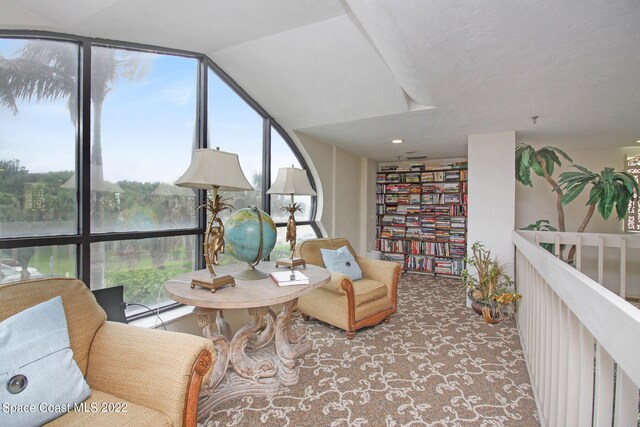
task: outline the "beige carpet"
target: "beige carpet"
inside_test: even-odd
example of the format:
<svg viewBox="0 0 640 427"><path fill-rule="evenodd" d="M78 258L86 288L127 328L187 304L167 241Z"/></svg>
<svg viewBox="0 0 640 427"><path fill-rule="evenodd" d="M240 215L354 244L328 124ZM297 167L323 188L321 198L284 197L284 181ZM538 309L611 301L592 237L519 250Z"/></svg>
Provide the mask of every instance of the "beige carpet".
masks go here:
<svg viewBox="0 0 640 427"><path fill-rule="evenodd" d="M528 375L514 322L509 321L490 326L464 305L459 281L428 276L404 275L398 289L399 309L389 323L359 331L353 340L347 340L342 331L317 321L306 322L314 348L300 361L300 382L275 396L248 396L229 400L207 414L200 414L200 425L205 426L330 426L530 426L539 425Z"/></svg>

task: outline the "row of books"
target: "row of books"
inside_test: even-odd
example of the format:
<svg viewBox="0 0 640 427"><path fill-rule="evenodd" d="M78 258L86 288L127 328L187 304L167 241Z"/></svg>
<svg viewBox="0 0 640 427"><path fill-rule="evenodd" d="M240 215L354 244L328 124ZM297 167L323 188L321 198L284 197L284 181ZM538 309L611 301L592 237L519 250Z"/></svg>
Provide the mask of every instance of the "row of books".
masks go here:
<svg viewBox="0 0 640 427"><path fill-rule="evenodd" d="M424 228L432 228L455 229L455 228L464 229L465 227L466 221L465 217L434 216L422 216L420 221L420 225Z"/></svg>
<svg viewBox="0 0 640 427"><path fill-rule="evenodd" d="M464 263L461 259L439 258L435 258L434 263L434 267L433 272L437 274L444 274L459 275L464 267Z"/></svg>
<svg viewBox="0 0 640 427"><path fill-rule="evenodd" d="M386 184L383 189L383 192L390 193L411 193L418 194L422 191L420 185L416 184L401 183L399 184Z"/></svg>
<svg viewBox="0 0 640 427"><path fill-rule="evenodd" d="M416 172L412 173L408 172L406 173L378 173L376 177L376 183L420 183L421 177L420 172Z"/></svg>
<svg viewBox="0 0 640 427"><path fill-rule="evenodd" d="M462 244L456 244L445 242L408 241L403 240L376 239L376 250L388 253L415 255L423 255L458 258L464 258L466 251L466 245Z"/></svg>
<svg viewBox="0 0 640 427"><path fill-rule="evenodd" d="M379 168L381 172L397 172L418 171L427 170L425 171L434 170L461 169L465 169L469 166L467 162L448 162L435 165L431 165L427 166L423 163L413 163L408 166L390 165L383 165Z"/></svg>
<svg viewBox="0 0 640 427"><path fill-rule="evenodd" d="M421 201L421 194L414 194L402 193L400 194L385 194L384 201L385 204L411 204L420 205Z"/></svg>
<svg viewBox="0 0 640 427"><path fill-rule="evenodd" d="M433 271L433 263L434 259L430 257L411 256L407 256L405 262L405 268L408 270L431 272Z"/></svg>
<svg viewBox="0 0 640 427"><path fill-rule="evenodd" d="M459 275L464 267L463 260L443 258L437 258L426 256L414 255L410 255L405 258L405 267L407 270L427 272L438 274L453 275Z"/></svg>
<svg viewBox="0 0 640 427"><path fill-rule="evenodd" d="M467 170L446 170L448 171L424 172L384 173L378 173L376 176L376 183L382 184L387 183L405 183L436 182L467 181L468 175Z"/></svg>
<svg viewBox="0 0 640 427"><path fill-rule="evenodd" d="M447 216L466 216L466 205L422 205L420 211L421 214L428 215L434 215L439 216L443 215Z"/></svg>
<svg viewBox="0 0 640 427"><path fill-rule="evenodd" d="M462 248L462 257L464 257L465 249L465 245L451 245L446 242L410 241L407 245L408 254L431 255L445 256L450 257L453 249L458 255Z"/></svg>
<svg viewBox="0 0 640 427"><path fill-rule="evenodd" d="M467 195L460 193L454 193L450 194L446 193L434 193L432 194L422 194L421 200L422 204L467 204Z"/></svg>
<svg viewBox="0 0 640 427"><path fill-rule="evenodd" d="M453 182L451 183L423 183L421 186L421 193L457 193L461 192L466 193L467 191L467 182Z"/></svg>
<svg viewBox="0 0 640 427"><path fill-rule="evenodd" d="M403 193L399 194L376 194L376 204L381 205L389 204L396 205L436 205L467 204L467 195L463 193L444 193L416 194ZM422 212L419 207L413 212ZM410 211L404 210L405 213ZM427 212L426 208L424 212Z"/></svg>
<svg viewBox="0 0 640 427"><path fill-rule="evenodd" d="M384 215L381 220L381 225L405 226L408 218L403 215Z"/></svg>
<svg viewBox="0 0 640 427"><path fill-rule="evenodd" d="M376 235L378 239L404 239L408 241L437 242L445 242L462 245L466 243L465 231L458 231L442 229L409 227L408 228L391 226L377 227Z"/></svg>
<svg viewBox="0 0 640 427"><path fill-rule="evenodd" d="M407 241L401 240L376 239L376 250L384 252L389 252L405 254L406 242Z"/></svg>
<svg viewBox="0 0 640 427"><path fill-rule="evenodd" d="M401 238L405 238L405 233L406 235L405 228L403 227L398 227L384 226L381 230L379 236L382 238L395 238L393 239Z"/></svg>

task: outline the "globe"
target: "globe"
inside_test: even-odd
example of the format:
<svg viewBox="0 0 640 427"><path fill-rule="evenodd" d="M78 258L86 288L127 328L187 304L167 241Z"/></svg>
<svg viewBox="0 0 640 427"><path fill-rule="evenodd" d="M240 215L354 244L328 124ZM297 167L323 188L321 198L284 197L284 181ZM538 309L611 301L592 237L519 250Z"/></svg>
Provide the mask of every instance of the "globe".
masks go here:
<svg viewBox="0 0 640 427"><path fill-rule="evenodd" d="M254 207L250 207L237 210L225 221L225 246L231 255L237 259L253 265L257 264L261 259L268 256L275 246L276 238L276 228L274 222L268 214ZM262 250L260 254L260 242L261 228L262 230Z"/></svg>

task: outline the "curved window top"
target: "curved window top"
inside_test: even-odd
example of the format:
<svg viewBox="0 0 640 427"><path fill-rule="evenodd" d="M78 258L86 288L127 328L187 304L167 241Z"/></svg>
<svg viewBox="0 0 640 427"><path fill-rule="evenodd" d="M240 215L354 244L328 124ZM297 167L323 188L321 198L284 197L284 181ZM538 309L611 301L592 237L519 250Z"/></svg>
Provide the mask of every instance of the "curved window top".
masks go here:
<svg viewBox="0 0 640 427"><path fill-rule="evenodd" d="M186 156L169 151L182 151L191 146L208 146L238 153L245 174L256 190L236 201L239 205L256 204L282 221L276 200L265 195L279 167L294 165L306 168L305 163L293 142L267 112L214 63L204 55L161 47L114 41L98 40L78 36L45 32L6 30L0 32L0 57L13 60L23 45L48 45L50 51L63 49L76 64L70 64L66 98L55 95L38 101L34 97L20 101L24 107L27 102L37 108L25 108L18 119L4 101L0 105L0 121L23 128L13 135L32 133L43 127L27 124L34 121L26 114L41 111L49 103L58 113L66 111L68 117L59 119L59 130L47 129L47 144L31 149L29 156L21 156L6 139L7 135L1 134L0 160L10 166L29 170L36 157L52 159L46 152L57 144L50 136L63 131L68 149L55 151L66 155L69 161L58 169L64 170L70 200L60 205L68 210L58 228L44 228L59 234L82 234L77 221L82 211L74 202L73 190L82 185L81 176L77 176L73 146L75 134L85 150L91 152L92 174L102 165L103 179L113 184L112 190L122 188L121 182L148 182L171 184L179 172L173 167L167 168L163 159L180 159L180 165ZM140 225L133 228L117 226L122 200L118 195L129 189L107 193L91 210L91 232L110 233L164 229L181 229L192 227L196 218L192 215L182 215L177 222L173 219L158 219L163 226ZM43 190L34 186L33 190L1 199L0 212L10 212L27 197L32 207L45 203L37 197ZM299 221L312 222L315 218L315 198L307 197L301 201L306 207ZM3 224L1 238L20 238L39 233L37 227L28 227L29 232L11 231ZM141 181L133 175L143 173L142 163L163 170L167 176L155 177L147 176ZM72 99L86 81L91 82L90 99ZM101 218L95 207L104 205L112 210L112 218ZM116 160L121 156L136 159L140 167L132 167ZM83 70L82 55L91 59L91 75ZM120 68L110 77L101 72L112 65ZM102 100L94 89L101 84L105 88ZM138 58L137 67L127 67L127 60ZM171 148L164 141L172 137L178 145ZM81 105L91 105L91 112L81 110ZM33 222L48 215L39 215L36 209ZM88 122L92 132L80 132L85 126ZM118 141L129 140L123 147L117 148ZM30 135L30 141L44 141L39 137ZM9 165L15 158L23 162L17 165ZM0 223L8 219L0 216ZM105 56L114 60L105 62Z"/></svg>

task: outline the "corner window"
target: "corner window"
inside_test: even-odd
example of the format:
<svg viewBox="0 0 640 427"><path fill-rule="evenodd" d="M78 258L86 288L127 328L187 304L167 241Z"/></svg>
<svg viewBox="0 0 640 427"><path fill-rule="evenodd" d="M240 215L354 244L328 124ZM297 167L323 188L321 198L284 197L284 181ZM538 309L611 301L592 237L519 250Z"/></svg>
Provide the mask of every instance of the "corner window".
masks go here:
<svg viewBox="0 0 640 427"><path fill-rule="evenodd" d="M157 306L172 306L161 290L163 282L179 274L204 267L202 246L198 243L206 224L205 212L195 209L202 201L202 193L172 185L189 166L193 149L207 146L238 154L243 171L255 190L222 195L237 209L253 205L271 213L276 221L287 220L277 208L286 201L274 198L268 207L262 193L274 178L278 168L301 163L287 137L273 130L266 136L264 129L270 129L274 120L204 56L104 42L96 43L84 38L52 34L16 36L16 31L4 37L0 33L0 245L0 283L42 277L78 277L93 289L122 285L126 302L132 304L127 314L137 315ZM297 216L299 237L314 237L312 197L302 197L305 211ZM90 70L82 67L82 57L90 59ZM225 253L221 263L238 262ZM278 227L279 242L284 240L284 228ZM90 81L90 90L83 93L82 89ZM270 152L271 164L265 162Z"/></svg>

